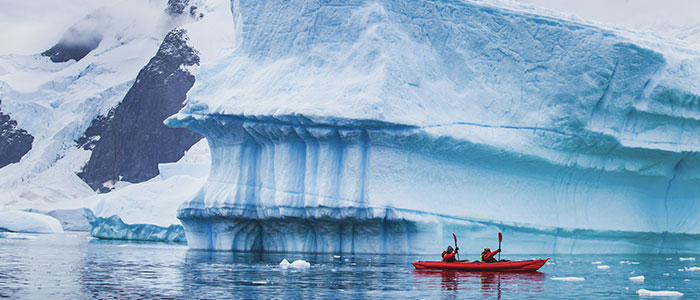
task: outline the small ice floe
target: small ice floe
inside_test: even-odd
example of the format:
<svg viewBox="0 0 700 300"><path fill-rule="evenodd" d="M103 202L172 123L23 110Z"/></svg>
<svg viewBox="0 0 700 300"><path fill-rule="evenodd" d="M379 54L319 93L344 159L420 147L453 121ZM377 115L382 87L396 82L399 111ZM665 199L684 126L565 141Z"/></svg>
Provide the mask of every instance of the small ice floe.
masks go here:
<svg viewBox="0 0 700 300"><path fill-rule="evenodd" d="M685 269L678 269L677 271L681 272L685 271Z"/></svg>
<svg viewBox="0 0 700 300"><path fill-rule="evenodd" d="M700 271L700 267L684 267L684 271Z"/></svg>
<svg viewBox="0 0 700 300"><path fill-rule="evenodd" d="M672 260L672 258L666 258L667 261Z"/></svg>
<svg viewBox="0 0 700 300"><path fill-rule="evenodd" d="M696 260L695 257L691 257L683 258L685 257L680 257L679 260L682 261L694 261Z"/></svg>
<svg viewBox="0 0 700 300"><path fill-rule="evenodd" d="M643 275L641 275L639 276L629 277L629 280L635 282L644 282L645 278Z"/></svg>
<svg viewBox="0 0 700 300"><path fill-rule="evenodd" d="M670 273L664 273L661 275L666 276L670 276Z"/></svg>
<svg viewBox="0 0 700 300"><path fill-rule="evenodd" d="M266 285L269 283L266 281L252 281L252 284L255 285Z"/></svg>
<svg viewBox="0 0 700 300"><path fill-rule="evenodd" d="M628 261L621 261L618 263L622 264L633 265L638 265L639 263L640 262Z"/></svg>
<svg viewBox="0 0 700 300"><path fill-rule="evenodd" d="M576 282L585 281L585 278L581 277L553 277L550 279L558 281L563 281Z"/></svg>
<svg viewBox="0 0 700 300"><path fill-rule="evenodd" d="M653 291L644 289L640 289L636 291L639 296L651 296L672 297L678 297L683 296L683 293L681 293L677 291Z"/></svg>
<svg viewBox="0 0 700 300"><path fill-rule="evenodd" d="M333 258L338 259L342 257L338 255L333 255Z"/></svg>
<svg viewBox="0 0 700 300"><path fill-rule="evenodd" d="M685 279L682 281L686 282L690 282L692 280L688 279Z"/></svg>
<svg viewBox="0 0 700 300"><path fill-rule="evenodd" d="M594 265L598 265L602 264L602 261L595 261L591 263Z"/></svg>
<svg viewBox="0 0 700 300"><path fill-rule="evenodd" d="M600 265L596 267L599 269L604 270L610 269L610 266L606 265Z"/></svg>
<svg viewBox="0 0 700 300"><path fill-rule="evenodd" d="M308 268L311 266L310 263L307 262L303 260L294 260L290 265L291 267L296 268Z"/></svg>
<svg viewBox="0 0 700 300"><path fill-rule="evenodd" d="M303 268L309 268L311 265L307 262L303 260L296 260L291 263L289 263L289 261L285 259L284 259L280 262L279 266L284 269L290 268L289 267L302 269Z"/></svg>

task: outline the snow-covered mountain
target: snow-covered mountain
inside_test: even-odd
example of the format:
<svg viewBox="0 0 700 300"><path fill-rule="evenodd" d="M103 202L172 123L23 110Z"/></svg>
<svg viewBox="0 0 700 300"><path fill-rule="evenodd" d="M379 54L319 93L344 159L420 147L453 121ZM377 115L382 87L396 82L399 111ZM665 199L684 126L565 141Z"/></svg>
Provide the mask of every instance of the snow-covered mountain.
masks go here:
<svg viewBox="0 0 700 300"><path fill-rule="evenodd" d="M47 210L85 207L84 199L94 194L94 190L105 192L120 182L140 182L158 175L158 163L177 161L201 136L188 130L168 128L162 124L163 120L180 109L194 78L188 69L199 64L197 52L187 45L187 33L177 27L203 19L203 12L187 0L167 1L124 1L106 4L78 20L58 38L56 44L40 54L30 55L0 55L0 110L2 114L2 126L0 183L3 193L0 204L10 208Z"/></svg>

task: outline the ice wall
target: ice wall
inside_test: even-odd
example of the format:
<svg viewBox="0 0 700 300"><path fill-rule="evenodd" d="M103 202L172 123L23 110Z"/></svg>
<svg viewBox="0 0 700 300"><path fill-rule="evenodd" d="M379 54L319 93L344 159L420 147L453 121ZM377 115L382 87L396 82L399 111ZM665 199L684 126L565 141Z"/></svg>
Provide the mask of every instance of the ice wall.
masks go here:
<svg viewBox="0 0 700 300"><path fill-rule="evenodd" d="M202 67L183 111L166 121L171 126L190 128L206 136L212 151L212 172L199 194L179 210L191 248L282 251L339 252L420 252L437 250L453 230L462 235L479 234L472 224L517 232L533 232L543 240L555 240L562 235L573 242L566 252L576 252L577 240L607 243L619 237L627 246L612 246L613 251L683 251L696 248L700 230L697 175L700 115L700 52L681 45L561 19L476 3L453 1L375 1L371 2L231 1L238 46L231 53Z"/></svg>

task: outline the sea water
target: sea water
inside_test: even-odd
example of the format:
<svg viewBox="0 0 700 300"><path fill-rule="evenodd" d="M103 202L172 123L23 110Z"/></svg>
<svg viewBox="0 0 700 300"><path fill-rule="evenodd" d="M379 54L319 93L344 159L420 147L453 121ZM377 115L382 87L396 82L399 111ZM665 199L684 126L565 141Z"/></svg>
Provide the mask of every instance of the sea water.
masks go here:
<svg viewBox="0 0 700 300"><path fill-rule="evenodd" d="M700 299L700 261L694 261L695 255L550 255L551 260L536 273L483 273L415 270L410 262L418 260L436 260L440 256L394 255L359 255L280 253L253 253L194 251L181 244L96 240L85 233L68 233L49 235L0 233L0 298L25 299L468 299L639 299L638 290L663 291L676 291L683 294L682 299ZM291 261L302 259L312 264L309 268L283 268L278 265L284 259ZM548 257L540 255L509 255L505 247L502 258L517 260ZM460 259L477 259L477 253L463 253Z"/></svg>

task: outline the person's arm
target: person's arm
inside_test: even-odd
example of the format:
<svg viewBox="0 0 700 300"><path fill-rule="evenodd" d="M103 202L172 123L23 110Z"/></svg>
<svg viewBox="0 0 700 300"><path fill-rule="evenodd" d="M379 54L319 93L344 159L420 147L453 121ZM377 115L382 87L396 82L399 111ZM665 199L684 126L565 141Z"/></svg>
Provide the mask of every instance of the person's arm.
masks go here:
<svg viewBox="0 0 700 300"><path fill-rule="evenodd" d="M487 261L494 257L496 254L500 252L500 249L495 250L497 251L490 252L485 255L484 261Z"/></svg>

